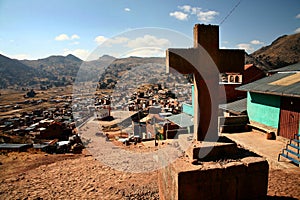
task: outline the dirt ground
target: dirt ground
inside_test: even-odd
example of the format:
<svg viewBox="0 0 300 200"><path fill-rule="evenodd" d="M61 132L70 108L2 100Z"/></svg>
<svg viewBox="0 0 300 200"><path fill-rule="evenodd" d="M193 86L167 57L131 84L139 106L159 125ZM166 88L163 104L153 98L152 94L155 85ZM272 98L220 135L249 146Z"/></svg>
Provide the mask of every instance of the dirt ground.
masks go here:
<svg viewBox="0 0 300 200"><path fill-rule="evenodd" d="M91 156L85 149L83 154L75 155L71 154L59 155L51 155L40 152L4 153L0 155L1 162L0 169L0 199L101 199L105 200L118 199L159 199L157 180L157 172L144 173L140 174L136 173L128 173L117 171L109 167L102 164ZM270 169L269 180L268 199L300 199L300 170L287 170L289 171Z"/></svg>
<svg viewBox="0 0 300 200"><path fill-rule="evenodd" d="M29 112L37 109L44 108L50 108L50 107L62 105L64 103L58 103L44 102L37 105L35 104L18 104L18 102L23 102L26 100L31 100L29 101L35 100L46 99L46 100L51 97L56 97L64 95L72 95L72 91L73 91L71 86L66 86L68 87L62 87L52 88L46 91L38 90L33 90L38 94L33 98L24 98L24 95L29 91L19 91L7 89L0 89L0 107L10 105L12 106L19 105L22 107L19 109L15 109L9 108L6 112L4 108L0 110L0 118L3 118L17 116L21 114L23 112Z"/></svg>
<svg viewBox="0 0 300 200"><path fill-rule="evenodd" d="M109 167L103 165L97 160L85 153L78 155L49 155L42 153L11 153L7 155L1 155L0 177L0 199L159 199L157 183L157 173L153 172L148 174L135 174L119 172Z"/></svg>
<svg viewBox="0 0 300 200"><path fill-rule="evenodd" d="M116 170L104 164L97 160L85 149L82 154L75 155L71 154L50 155L42 152L32 151L19 153L15 152L9 153L0 152L0 199L99 199L104 200L125 199L150 199L154 200L159 199L158 184L158 176L156 171L147 173L128 173ZM291 170L275 169L270 169L269 178L268 199L300 199L300 168ZM18 92L14 97L10 94L2 91L0 99L0 103L7 102L14 103L12 99L19 99L23 96ZM141 145L131 147L133 151L147 152L150 149ZM50 96L50 92L45 94L40 93L36 98L44 98ZM14 114L12 113L3 113L1 116ZM25 107L29 110L34 107ZM121 147L121 144L114 144ZM43 104L40 106L49 106ZM59 90L57 93L63 92Z"/></svg>
<svg viewBox="0 0 300 200"><path fill-rule="evenodd" d="M287 170L275 169L271 169L269 175L269 179L268 196L272 199L276 199L276 198L273 197L282 197L277 199L287 199L289 198L283 198L285 197L291 197L290 199L300 199L300 169L291 169Z"/></svg>

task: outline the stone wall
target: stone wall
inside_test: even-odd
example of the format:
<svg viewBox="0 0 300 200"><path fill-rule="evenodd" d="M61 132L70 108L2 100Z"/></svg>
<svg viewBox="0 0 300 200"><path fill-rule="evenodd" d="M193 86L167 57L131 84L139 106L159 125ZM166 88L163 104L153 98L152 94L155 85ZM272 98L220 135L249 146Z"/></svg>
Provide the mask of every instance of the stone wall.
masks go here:
<svg viewBox="0 0 300 200"><path fill-rule="evenodd" d="M266 160L260 157L246 157L239 161L227 162L228 163L212 162L203 163L200 165L192 165L185 159L181 158L167 167L161 170L159 175L160 199L165 200L181 200L218 199L263 199L266 197L268 185L268 164Z"/></svg>

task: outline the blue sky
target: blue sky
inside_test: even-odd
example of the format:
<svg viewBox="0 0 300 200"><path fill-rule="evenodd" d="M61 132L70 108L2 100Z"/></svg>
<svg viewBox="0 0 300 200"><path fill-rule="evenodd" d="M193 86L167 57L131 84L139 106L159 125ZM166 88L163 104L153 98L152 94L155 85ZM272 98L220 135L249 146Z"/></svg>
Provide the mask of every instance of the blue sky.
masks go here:
<svg viewBox="0 0 300 200"><path fill-rule="evenodd" d="M235 6L238 5L234 10L220 26L220 48L243 48L249 53L263 46L268 45L279 36L286 34L293 34L300 31L300 0L243 0L238 4L240 0L105 0L53 0L49 1L37 0L0 0L0 53L12 58L25 59L35 59L42 58L52 55L66 55L71 53L83 59L87 58L96 48L101 49L101 54L111 54L115 56L134 55L142 56L146 48L158 49L158 51L152 51L153 55L163 55L164 48L180 46L187 47L191 45L188 41L180 43L177 41L192 37L193 24L199 23L219 25ZM183 39L177 39L181 33Z"/></svg>

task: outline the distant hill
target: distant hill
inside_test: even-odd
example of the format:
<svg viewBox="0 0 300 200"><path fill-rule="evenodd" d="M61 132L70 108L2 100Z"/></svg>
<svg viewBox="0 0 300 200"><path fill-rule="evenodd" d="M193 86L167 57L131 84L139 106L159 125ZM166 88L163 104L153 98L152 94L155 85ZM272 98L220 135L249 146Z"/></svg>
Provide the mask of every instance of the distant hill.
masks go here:
<svg viewBox="0 0 300 200"><path fill-rule="evenodd" d="M256 58L250 54L245 53L245 64L253 64L260 69L266 72L269 72L267 71L271 70L275 68L273 67L269 64L263 60L258 58Z"/></svg>
<svg viewBox="0 0 300 200"><path fill-rule="evenodd" d="M258 62L261 65L263 65L265 69L275 69L296 63L300 62L300 33L296 33L298 34L286 35L282 36L278 38L269 45L261 48L258 50L249 55L248 61L249 60L253 59L257 61L254 62Z"/></svg>
<svg viewBox="0 0 300 200"><path fill-rule="evenodd" d="M0 88L6 88L9 86L19 85L20 86L25 86L30 85L30 83L35 80L34 79L31 74L37 74L38 76L39 72L38 71L28 66L17 60L9 58L0 54L0 77L1 75L0 84Z"/></svg>
<svg viewBox="0 0 300 200"><path fill-rule="evenodd" d="M73 55L70 54L66 56L51 56L43 59L33 60L23 60L19 61L26 65L38 70L42 70L46 72L51 73L56 77L59 79L59 77L75 77L83 61Z"/></svg>
<svg viewBox="0 0 300 200"><path fill-rule="evenodd" d="M160 66L159 70L165 66L165 58L151 58L133 57L117 59L109 55L105 55L96 60L90 61L83 61L75 56L70 54L66 56L51 56L46 58L35 60L20 60L12 59L0 54L0 88L15 87L30 87L38 85L47 87L60 86L72 84L75 80L79 82L88 81L100 81L100 87L108 88L112 88L119 78L127 71L134 67L141 66L149 67L149 64L152 65ZM300 33L296 34L290 35L285 35L278 38L269 45L258 50L249 55L245 54L245 62L254 64L259 68L267 72L268 70L275 69L300 62Z"/></svg>
<svg viewBox="0 0 300 200"><path fill-rule="evenodd" d="M92 61L87 61L85 62L75 56L70 54L66 56L51 56L46 58L35 60L18 60L9 58L0 54L0 73L1 77L0 84L0 88L5 88L12 87L16 88L25 87L34 87L39 86L42 88L47 88L55 86L62 86L66 85L71 84L75 81L90 81L92 78L94 82L100 79L97 77L111 62L115 60L115 58L110 56L104 56L96 60Z"/></svg>
<svg viewBox="0 0 300 200"><path fill-rule="evenodd" d="M127 58L115 59L105 70L101 75L99 81L99 88L103 89L105 88L110 89L114 88L114 87L118 81L125 73L133 70L133 68L138 67L144 67L145 69L151 67L157 67L161 71L165 71L165 58L157 57L129 57Z"/></svg>
<svg viewBox="0 0 300 200"><path fill-rule="evenodd" d="M96 60L90 61L86 61L82 63L78 72L76 75L76 82L84 82L89 81L98 82L100 77L106 68L112 63L116 60L116 58L108 55L105 55Z"/></svg>

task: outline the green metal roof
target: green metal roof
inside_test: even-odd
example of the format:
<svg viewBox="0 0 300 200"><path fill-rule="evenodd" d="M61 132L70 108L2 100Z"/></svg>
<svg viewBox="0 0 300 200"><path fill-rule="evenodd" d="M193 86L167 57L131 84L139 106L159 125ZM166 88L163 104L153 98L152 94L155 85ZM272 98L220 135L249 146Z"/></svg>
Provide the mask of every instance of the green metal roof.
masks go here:
<svg viewBox="0 0 300 200"><path fill-rule="evenodd" d="M185 113L181 113L176 115L174 115L166 118L170 121L176 124L181 127L189 127L194 125L193 118L193 117Z"/></svg>
<svg viewBox="0 0 300 200"><path fill-rule="evenodd" d="M220 108L227 111L231 112L235 114L242 114L246 112L247 110L247 100L245 97L244 99L238 100L230 103L224 104L220 104L219 107Z"/></svg>
<svg viewBox="0 0 300 200"><path fill-rule="evenodd" d="M285 96L300 97L300 77L300 73L292 72L294 73L277 73L273 75L266 77L256 81L236 88L236 90L244 91L248 91L252 92L269 94L283 96Z"/></svg>

